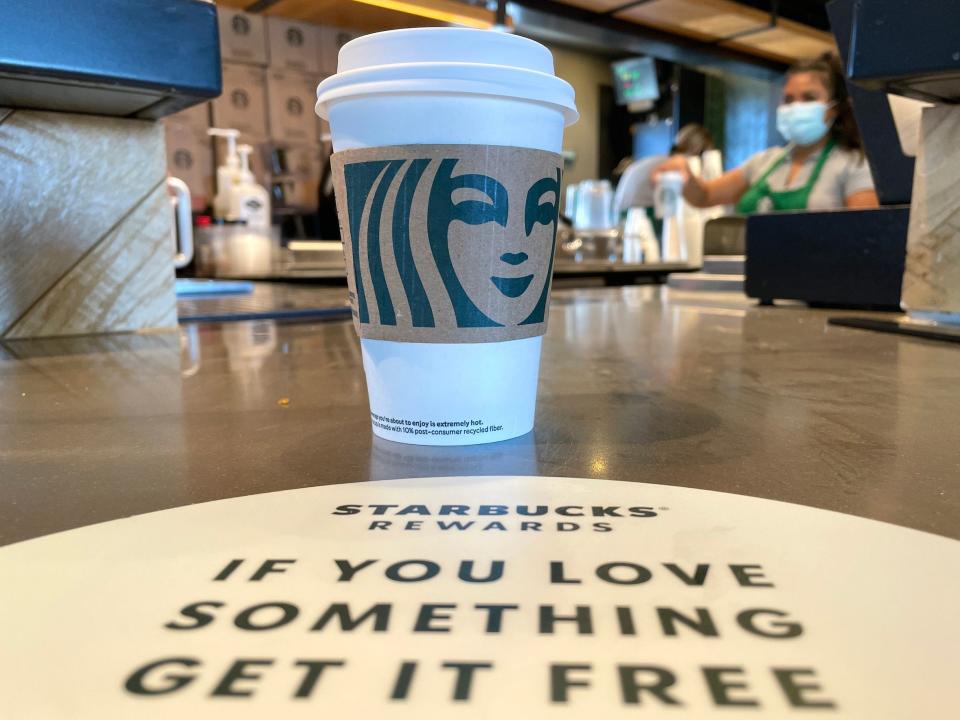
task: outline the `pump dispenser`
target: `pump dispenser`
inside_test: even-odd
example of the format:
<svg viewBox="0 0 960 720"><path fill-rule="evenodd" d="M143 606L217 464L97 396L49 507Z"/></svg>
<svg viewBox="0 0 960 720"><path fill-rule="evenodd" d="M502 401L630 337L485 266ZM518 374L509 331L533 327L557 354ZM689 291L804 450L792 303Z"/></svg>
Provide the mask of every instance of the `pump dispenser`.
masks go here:
<svg viewBox="0 0 960 720"><path fill-rule="evenodd" d="M207 135L225 138L227 143L227 153L223 164L217 168L217 190L213 204L214 216L219 219L230 221L238 221L240 217L231 213L231 200L234 186L240 183L241 164L237 149L237 140L240 134L238 130L232 129L210 128Z"/></svg>
<svg viewBox="0 0 960 720"><path fill-rule="evenodd" d="M240 156L239 183L233 187L231 201L231 214L235 214L237 218L244 221L249 229L269 229L271 222L271 210L269 194L264 187L256 183L256 179L250 169L249 158L253 149L250 145L242 144L237 149Z"/></svg>

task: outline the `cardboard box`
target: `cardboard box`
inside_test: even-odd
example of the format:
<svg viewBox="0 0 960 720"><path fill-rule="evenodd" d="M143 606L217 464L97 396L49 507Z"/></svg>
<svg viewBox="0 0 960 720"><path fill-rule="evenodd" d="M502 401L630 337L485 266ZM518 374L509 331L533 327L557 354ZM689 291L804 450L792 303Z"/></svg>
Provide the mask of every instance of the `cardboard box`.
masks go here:
<svg viewBox="0 0 960 720"><path fill-rule="evenodd" d="M266 67L268 58L265 22L262 16L248 14L240 11L217 6L219 28L221 56L222 61L244 63Z"/></svg>
<svg viewBox="0 0 960 720"><path fill-rule="evenodd" d="M267 20L267 33L269 53L269 64L273 70L291 70L306 73L318 73L320 68L318 27L307 23L298 22L270 16Z"/></svg>
<svg viewBox="0 0 960 720"><path fill-rule="evenodd" d="M318 117L318 137L321 144L333 142L332 141L331 133L329 123L327 120Z"/></svg>
<svg viewBox="0 0 960 720"><path fill-rule="evenodd" d="M321 152L318 146L302 146L300 147L289 147L286 152L288 166L292 183L292 190L287 199L288 204L304 210L316 210L318 203L318 194L321 164Z"/></svg>
<svg viewBox="0 0 960 720"><path fill-rule="evenodd" d="M321 151L319 147L314 145L306 146L291 146L286 149L286 153L287 165L289 174L296 176L302 176L319 177L320 173Z"/></svg>
<svg viewBox="0 0 960 720"><path fill-rule="evenodd" d="M282 148L282 153L285 159L286 170L283 174L269 177L269 187L279 185L282 189L285 206L302 211L315 211L318 204L318 196L321 168L321 147L314 145L306 145L296 146L288 145Z"/></svg>
<svg viewBox="0 0 960 720"><path fill-rule="evenodd" d="M223 63L223 93L212 102L212 119L214 128L234 128L241 132L240 142L255 144L268 138L266 104L266 75L264 70L254 66L232 63Z"/></svg>
<svg viewBox="0 0 960 720"><path fill-rule="evenodd" d="M210 103L200 103L177 113L167 117L165 121L174 123L181 126L192 128L201 134L206 134L206 130L210 127Z"/></svg>
<svg viewBox="0 0 960 720"><path fill-rule="evenodd" d="M168 174L185 181L191 193L191 203L193 211L200 211L212 202L215 189L213 154L211 139L206 133L206 128L200 128L176 120L183 113L167 118L164 122Z"/></svg>
<svg viewBox="0 0 960 720"><path fill-rule="evenodd" d="M341 47L349 41L361 36L362 32L346 28L331 26L320 26L319 31L319 72L323 75L331 75L337 73L338 54Z"/></svg>
<svg viewBox="0 0 960 720"><path fill-rule="evenodd" d="M275 144L317 145L319 137L319 119L314 110L318 77L289 71L278 71L272 68L268 73L267 84L268 112L270 135Z"/></svg>

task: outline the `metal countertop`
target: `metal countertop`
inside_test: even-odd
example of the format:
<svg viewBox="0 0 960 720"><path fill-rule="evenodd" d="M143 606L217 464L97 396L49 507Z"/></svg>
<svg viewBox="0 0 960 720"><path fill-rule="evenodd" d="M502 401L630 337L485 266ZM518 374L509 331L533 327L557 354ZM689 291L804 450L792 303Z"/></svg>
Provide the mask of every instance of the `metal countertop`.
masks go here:
<svg viewBox="0 0 960 720"><path fill-rule="evenodd" d="M234 496L315 485L416 476L498 474L579 476L691 486L811 505L960 538L960 347L827 325L828 312L796 307L759 308L737 295L682 293L659 286L555 291L545 343L536 430L513 441L468 448L409 447L371 438L359 346L349 320L287 325L264 321L185 325L179 332L8 342L0 350L0 544L139 513ZM342 303L344 288L317 288L316 303Z"/></svg>

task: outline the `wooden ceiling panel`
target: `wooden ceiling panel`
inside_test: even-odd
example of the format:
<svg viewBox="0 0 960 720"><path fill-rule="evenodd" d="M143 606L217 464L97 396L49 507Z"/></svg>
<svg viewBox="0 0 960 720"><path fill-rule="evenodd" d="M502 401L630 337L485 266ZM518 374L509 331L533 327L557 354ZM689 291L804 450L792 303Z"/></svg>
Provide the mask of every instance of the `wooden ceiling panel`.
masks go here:
<svg viewBox="0 0 960 720"><path fill-rule="evenodd" d="M836 47L830 34L793 21L780 19L775 27L769 27L770 17L768 13L728 0L648 0L616 14L616 18L706 42L718 42L725 47L766 58L788 63L797 59L811 57ZM427 18L393 9L380 8L353 0L279 0L265 10L264 14L367 31L442 25L442 21ZM628 0L559 0L564 4L602 14L625 4ZM488 11L452 0L404 0L411 3L453 9L468 15L486 13L485 17L493 17ZM251 5L254 0L218 0L220 5L241 9ZM729 40L722 40L740 33L748 34Z"/></svg>
<svg viewBox="0 0 960 720"><path fill-rule="evenodd" d="M445 23L403 12L373 6L346 0L280 0L264 11L264 15L269 15L294 19L317 24L351 28L368 32L403 28L437 26Z"/></svg>
<svg viewBox="0 0 960 720"><path fill-rule="evenodd" d="M625 5L630 0L561 0L561 3L600 13L606 12L612 9Z"/></svg>
<svg viewBox="0 0 960 720"><path fill-rule="evenodd" d="M392 8L379 7L355 0L279 0L261 11L264 15L281 17L324 25L340 26L369 32L402 28L440 26L447 24L443 17L455 15L471 19L481 24L492 24L494 15L484 8L468 5L455 0L388 0L385 4L397 6ZM254 0L221 0L218 4L238 9L250 7ZM438 14L436 18L426 17L422 15L403 11L404 5L421 8L428 14Z"/></svg>
<svg viewBox="0 0 960 720"><path fill-rule="evenodd" d="M816 37L791 31L781 27L777 27L746 36L724 44L725 46L748 52L755 52L792 62L797 60L815 57L825 52L837 50L831 37Z"/></svg>
<svg viewBox="0 0 960 720"><path fill-rule="evenodd" d="M751 12L747 13L739 12L743 7L724 0L654 0L628 9L616 14L617 18L702 40L711 40L752 29L768 23L768 17L762 13Z"/></svg>
<svg viewBox="0 0 960 720"><path fill-rule="evenodd" d="M758 23L754 20L732 13L720 13L701 18L688 20L680 23L682 29L713 37L726 37L753 29L768 23Z"/></svg>
<svg viewBox="0 0 960 720"><path fill-rule="evenodd" d="M836 47L833 38L829 33L789 20L778 19L776 27L770 27L770 15L766 12L729 0L649 0L614 14L616 18L702 41L719 43L731 49L786 63L802 58L812 57ZM596 12L604 12L626 4L626 0L560 0L560 2ZM723 40L742 33L741 37Z"/></svg>

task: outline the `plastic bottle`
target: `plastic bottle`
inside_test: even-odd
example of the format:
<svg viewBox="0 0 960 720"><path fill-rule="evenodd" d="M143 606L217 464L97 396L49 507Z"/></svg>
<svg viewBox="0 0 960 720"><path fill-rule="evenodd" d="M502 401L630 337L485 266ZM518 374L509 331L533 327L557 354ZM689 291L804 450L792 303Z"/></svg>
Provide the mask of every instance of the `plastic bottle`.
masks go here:
<svg viewBox="0 0 960 720"><path fill-rule="evenodd" d="M264 187L258 184L250 168L249 158L253 149L250 145L244 144L237 148L240 158L239 182L232 187L230 201L230 214L245 222L248 229L253 230L269 230L271 223L271 209L269 193Z"/></svg>
<svg viewBox="0 0 960 720"><path fill-rule="evenodd" d="M234 186L240 183L241 164L237 149L237 140L240 134L239 130L231 129L211 128L207 131L210 136L221 137L225 138L227 143L227 153L223 164L217 168L217 190L213 204L214 217L221 220L234 221L241 219L235 214L231 215L231 202Z"/></svg>

